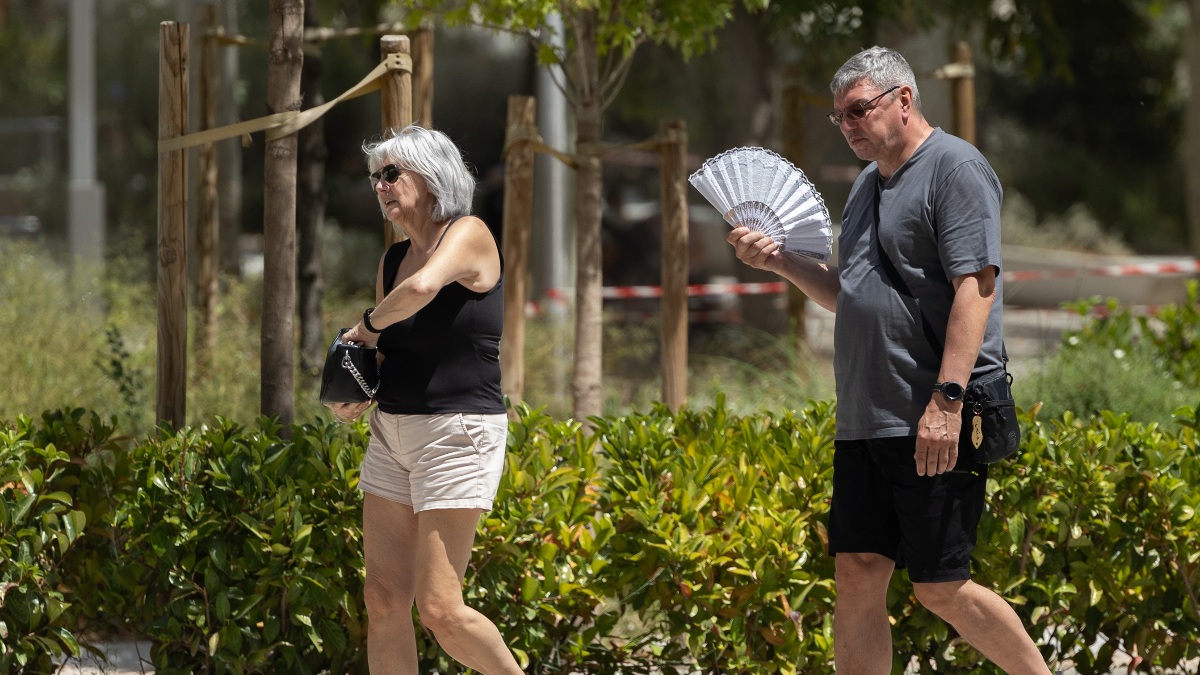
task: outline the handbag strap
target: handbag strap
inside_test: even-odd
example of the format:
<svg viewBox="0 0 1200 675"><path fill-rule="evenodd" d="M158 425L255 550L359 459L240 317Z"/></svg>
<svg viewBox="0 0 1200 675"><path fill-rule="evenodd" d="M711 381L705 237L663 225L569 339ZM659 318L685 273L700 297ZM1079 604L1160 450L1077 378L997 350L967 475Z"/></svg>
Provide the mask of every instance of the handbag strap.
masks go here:
<svg viewBox="0 0 1200 675"><path fill-rule="evenodd" d="M373 399L379 387L378 383L374 388L370 387L363 376L356 367L348 352L344 352L341 366L348 371L349 371L363 392L369 399Z"/></svg>
<svg viewBox="0 0 1200 675"><path fill-rule="evenodd" d="M913 299L922 323L922 330L926 339L937 354L941 355L944 351L944 345L920 307L920 302L904 280L891 258L883 246L879 235L881 187L877 179L874 206L874 236L881 266L888 277L893 287L901 294ZM1008 359L1005 344L1002 339L1002 366L1007 370L1006 366Z"/></svg>

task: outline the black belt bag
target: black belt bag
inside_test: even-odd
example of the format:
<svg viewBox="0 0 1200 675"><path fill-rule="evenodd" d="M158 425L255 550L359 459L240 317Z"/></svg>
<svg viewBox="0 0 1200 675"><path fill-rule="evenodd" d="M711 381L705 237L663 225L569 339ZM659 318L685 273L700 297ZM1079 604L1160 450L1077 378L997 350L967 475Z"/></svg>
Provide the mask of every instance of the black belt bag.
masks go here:
<svg viewBox="0 0 1200 675"><path fill-rule="evenodd" d="M1004 369L969 382L963 398L962 425L959 441L959 451L960 461L978 464L991 464L1005 459L1019 448L1021 433L1011 389L1012 376Z"/></svg>

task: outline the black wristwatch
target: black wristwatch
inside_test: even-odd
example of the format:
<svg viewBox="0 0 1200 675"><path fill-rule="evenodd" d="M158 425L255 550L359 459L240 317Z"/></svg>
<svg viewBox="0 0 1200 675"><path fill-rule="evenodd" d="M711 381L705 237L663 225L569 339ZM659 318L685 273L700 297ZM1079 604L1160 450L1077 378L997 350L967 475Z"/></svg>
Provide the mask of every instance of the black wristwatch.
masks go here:
<svg viewBox="0 0 1200 675"><path fill-rule="evenodd" d="M377 334L383 332L373 326L370 320L370 315L376 307L370 307L363 311L363 324L367 331Z"/></svg>
<svg viewBox="0 0 1200 675"><path fill-rule="evenodd" d="M935 383L933 391L939 392L949 401L957 401L963 399L965 392L963 385L953 381Z"/></svg>

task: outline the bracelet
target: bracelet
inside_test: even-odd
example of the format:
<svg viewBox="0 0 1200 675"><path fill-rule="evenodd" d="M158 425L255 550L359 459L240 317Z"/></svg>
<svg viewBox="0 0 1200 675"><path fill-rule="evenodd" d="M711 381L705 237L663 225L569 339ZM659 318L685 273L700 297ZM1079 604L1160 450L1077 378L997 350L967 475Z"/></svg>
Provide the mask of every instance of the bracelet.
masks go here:
<svg viewBox="0 0 1200 675"><path fill-rule="evenodd" d="M367 331L377 334L383 332L373 326L370 320L370 315L376 307L370 307L363 311L363 324Z"/></svg>

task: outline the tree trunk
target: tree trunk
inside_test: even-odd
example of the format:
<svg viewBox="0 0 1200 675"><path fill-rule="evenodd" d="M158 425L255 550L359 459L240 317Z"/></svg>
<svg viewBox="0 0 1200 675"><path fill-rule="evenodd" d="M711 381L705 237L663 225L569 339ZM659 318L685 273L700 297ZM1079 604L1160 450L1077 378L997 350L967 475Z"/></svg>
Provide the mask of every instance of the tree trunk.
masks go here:
<svg viewBox="0 0 1200 675"><path fill-rule="evenodd" d="M281 424L290 425L294 418L293 379L295 343L294 329L296 264L296 164L298 140L296 133L267 142L264 171L264 262L261 343L261 413L277 417ZM303 60L303 0L271 0L267 96L268 113L300 110L300 79Z"/></svg>
<svg viewBox="0 0 1200 675"><path fill-rule="evenodd" d="M1185 133L1185 195L1190 251L1193 256L1200 258L1200 0L1189 0L1188 6L1190 18L1185 41L1185 55L1187 66L1190 95L1186 110Z"/></svg>
<svg viewBox="0 0 1200 675"><path fill-rule="evenodd" d="M579 74L577 81L582 85L576 107L576 148L580 161L576 176L577 260L576 299L575 366L573 385L574 418L589 429L588 416L601 415L602 371L602 283L601 220L602 167L597 148L601 137L601 108L597 93L596 32L597 21L594 12L581 13L577 38L583 62L575 64Z"/></svg>
<svg viewBox="0 0 1200 675"><path fill-rule="evenodd" d="M219 267L222 274L237 279L241 278L240 246L242 202L242 148L239 139L228 139L217 143L219 195ZM230 125L240 121L241 117L234 92L239 75L239 47L222 47L219 54L220 70L218 89L218 126ZM238 28L236 0L220 0L220 20L228 34L238 34Z"/></svg>
<svg viewBox="0 0 1200 675"><path fill-rule="evenodd" d="M297 228L299 254L297 262L299 290L300 342L302 372L315 377L320 371L325 351L322 310L324 283L322 269L322 239L327 197L325 186L325 166L328 152L324 137L323 117L299 132ZM319 45L314 45L304 59L301 80L304 110L324 104L320 85L322 65ZM318 27L316 7L318 0L306 0L304 11L306 29Z"/></svg>

